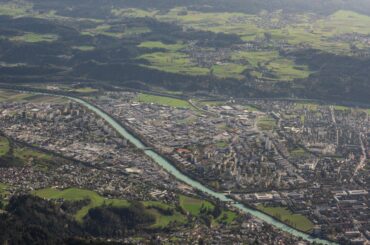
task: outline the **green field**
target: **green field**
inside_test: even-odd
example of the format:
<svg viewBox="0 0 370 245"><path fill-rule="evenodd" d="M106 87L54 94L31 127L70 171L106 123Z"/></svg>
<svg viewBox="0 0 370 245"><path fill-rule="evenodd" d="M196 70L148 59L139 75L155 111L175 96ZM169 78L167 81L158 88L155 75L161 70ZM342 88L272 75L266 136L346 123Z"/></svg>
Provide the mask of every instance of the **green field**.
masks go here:
<svg viewBox="0 0 370 245"><path fill-rule="evenodd" d="M149 28L144 26L142 27L125 27L119 26L118 29L113 29L116 27L108 24L100 24L95 27L96 28L91 28L83 30L81 33L82 35L95 36L99 35L103 35L115 38L122 38L132 36L134 36L145 33L150 32Z"/></svg>
<svg viewBox="0 0 370 245"><path fill-rule="evenodd" d="M151 16L162 22L175 22L185 27L205 31L229 33L239 35L244 41L250 41L264 39L265 33L270 33L271 40L288 42L293 45L305 44L317 49L337 54L351 55L350 45L348 41L332 39L340 35L355 32L366 35L370 34L370 30L366 27L370 25L370 17L349 11L339 11L327 17L319 16L313 17L309 14L295 14L296 21L288 23L280 28L261 27L258 23L266 23L266 17L258 15L253 15L238 13L213 13L193 11L189 11L183 8L175 8L163 14L156 11L141 11L140 15ZM210 71L204 68L199 67L188 58L185 54L180 52L180 48L176 45L165 45L159 42L141 43L141 47L154 48L165 48L168 52L149 54L139 57L147 60L151 63L150 67L169 72L193 75L204 75L210 72L219 77L243 78L242 71L249 69L251 75L268 80L291 81L295 79L307 78L312 73L307 66L296 64L294 59L280 55L277 51L239 51L232 52L230 61L222 65L214 65ZM274 15L274 19L268 19L273 24L285 21L285 15L278 11ZM354 43L359 47L365 49L369 48L370 44ZM140 13L140 10L131 10L131 13ZM240 18L237 22L230 20Z"/></svg>
<svg viewBox="0 0 370 245"><path fill-rule="evenodd" d="M1 90L0 91L0 102L6 102L15 101L13 102L21 101L26 98L30 96L30 94L18 93L9 91Z"/></svg>
<svg viewBox="0 0 370 245"><path fill-rule="evenodd" d="M164 215L162 214L158 211L154 209L148 209L148 212L155 216L156 221L155 224L154 224L149 227L154 228L162 228L166 227L175 223L177 225L185 224L187 221L186 217L180 213L176 212L172 215Z"/></svg>
<svg viewBox="0 0 370 245"><path fill-rule="evenodd" d="M30 159L31 158L41 160L45 160L49 161L52 160L53 156L49 154L48 154L25 147L23 148L22 148L17 147L13 149L14 153L13 151L14 158L15 157L24 161L26 161Z"/></svg>
<svg viewBox="0 0 370 245"><path fill-rule="evenodd" d="M19 102L24 101L34 103L66 103L68 100L64 98L51 96L37 95L33 94L21 93L14 92L12 91L0 90L0 103L3 102Z"/></svg>
<svg viewBox="0 0 370 245"><path fill-rule="evenodd" d="M303 148L296 148L292 150L288 153L293 157L302 157L308 154Z"/></svg>
<svg viewBox="0 0 370 245"><path fill-rule="evenodd" d="M218 223L224 223L229 224L234 221L237 217L238 216L235 212L229 211L223 211L220 216L216 219L214 220Z"/></svg>
<svg viewBox="0 0 370 245"><path fill-rule="evenodd" d="M313 224L308 218L300 214L293 214L291 211L284 207L271 207L260 204L256 208L274 217L279 220L280 220L297 229L306 232L308 232L312 230L314 225Z"/></svg>
<svg viewBox="0 0 370 245"><path fill-rule="evenodd" d="M28 3L22 2L22 4L18 4L9 2L10 3L4 3L0 4L0 15L17 16L22 16L26 14L27 12L28 11L32 9L32 4Z"/></svg>
<svg viewBox="0 0 370 245"><path fill-rule="evenodd" d="M157 41L145 41L147 42L143 42L137 47L153 49L154 48L167 49L165 50L175 51L179 50L185 47L184 45L180 43L174 44L165 44L161 42Z"/></svg>
<svg viewBox="0 0 370 245"><path fill-rule="evenodd" d="M334 108L336 110L341 111L348 110L351 108L346 106L335 105Z"/></svg>
<svg viewBox="0 0 370 245"><path fill-rule="evenodd" d="M1 163L5 166L11 167L12 166L23 166L26 164L32 164L36 169L40 170L45 171L49 170L49 167L53 166L56 162L56 157L52 154L45 153L37 149L32 148L27 146L22 146L18 143L12 142L5 137L0 136L0 158L6 155L10 155Z"/></svg>
<svg viewBox="0 0 370 245"><path fill-rule="evenodd" d="M215 146L221 148L225 148L229 146L229 143L225 141L219 141L215 143Z"/></svg>
<svg viewBox="0 0 370 245"><path fill-rule="evenodd" d="M7 187L8 189L8 185L5 184L0 182L0 195L7 195L8 194Z"/></svg>
<svg viewBox="0 0 370 245"><path fill-rule="evenodd" d="M257 124L258 128L262 130L273 130L276 126L276 122L273 118L266 116L259 118Z"/></svg>
<svg viewBox="0 0 370 245"><path fill-rule="evenodd" d="M231 58L234 62L248 62L249 65L245 67L253 71L255 76L261 78L276 80L290 81L296 79L305 78L309 76L310 74L308 67L300 65L296 65L293 60L281 57L277 51L252 51L254 52L241 51L233 54Z"/></svg>
<svg viewBox="0 0 370 245"><path fill-rule="evenodd" d="M131 205L129 201L125 200L115 199L107 199L101 196L93 191L75 188L71 188L63 190L59 190L51 188L38 190L33 192L34 195L47 199L62 199L69 201L77 201L87 199L91 200L89 204L78 211L74 216L78 222L82 222L84 217L85 217L90 209L100 207L104 205L116 207L128 207ZM174 211L173 215L166 215L162 214L159 210L173 209L175 208L171 205L156 201L146 201L142 202L147 212L153 215L156 219L155 223L150 226L150 228L162 228L167 226L172 223L180 224L184 224L187 220L185 216L178 212Z"/></svg>
<svg viewBox="0 0 370 245"><path fill-rule="evenodd" d="M258 23L269 22L273 24L283 21L286 16L280 11L274 12L274 18L269 18L263 14L257 15L238 13L230 13L226 12L214 14L216 13L193 11L186 11L186 14L178 14L185 11L183 8L175 8L166 13L160 14L154 12L148 13L161 21L170 22L175 21L180 24L187 27L205 31L220 32L239 35L244 41L252 41L258 38L263 38L264 33L270 33L273 40L283 40L295 45L303 43L310 45L314 48L338 54L349 54L349 43L344 41L336 40L331 40L330 38L338 35L355 32L366 35L370 33L368 26L370 25L370 17L350 11L345 11L341 10L327 17L319 16L312 17L309 13L301 14L295 14L296 21L290 23L277 29L273 28L259 26ZM230 20L237 17L241 20L235 22ZM370 47L367 43L366 47Z"/></svg>
<svg viewBox="0 0 370 245"><path fill-rule="evenodd" d="M136 97L136 101L144 103L150 103L162 105L167 106L183 108L192 108L188 101L174 98L161 96L147 94L143 94L141 93Z"/></svg>
<svg viewBox="0 0 370 245"><path fill-rule="evenodd" d="M112 26L107 24L102 24L100 25L99 25L94 28L87 29L81 32L82 35L95 36L99 35L103 35L112 37L117 38L122 38L124 34L122 33L124 32L111 32L110 30Z"/></svg>
<svg viewBox="0 0 370 245"><path fill-rule="evenodd" d="M63 199L67 201L78 201L87 199L91 202L79 210L73 215L78 222L83 222L84 217L87 215L90 209L100 207L104 205L116 207L128 207L132 204L127 200L113 199L108 199L101 196L96 192L88 190L76 188L70 188L62 190L51 188L35 190L32 194L48 200ZM182 225L187 223L187 217L176 210L175 206L171 204L167 204L159 201L141 201L145 208L145 212L152 214L155 218L155 223L149 226L149 228L162 228L175 225ZM183 210L196 217L200 215L202 207L211 211L214 209L214 205L208 201L182 195L179 195L180 206ZM231 211L223 210L220 216L212 220L213 224L223 223L230 224L237 216L237 214ZM171 210L172 214L164 214L167 210Z"/></svg>
<svg viewBox="0 0 370 245"><path fill-rule="evenodd" d="M306 109L312 111L317 111L317 110L319 106L318 104L311 102L296 102L295 105L295 109Z"/></svg>
<svg viewBox="0 0 370 245"><path fill-rule="evenodd" d="M211 73L212 72L214 76L222 78L229 78L227 77L241 79L245 76L241 75L241 73L247 68L243 65L242 65L231 63L225 63L227 64L217 65L213 65L211 69Z"/></svg>
<svg viewBox="0 0 370 245"><path fill-rule="evenodd" d="M57 40L58 38L58 36L51 34L44 34L30 33L26 33L26 34L19 36L15 36L10 38L11 41L22 42L28 42L32 43L39 42L52 42Z"/></svg>
<svg viewBox="0 0 370 245"><path fill-rule="evenodd" d="M158 11L148 11L140 9L134 8L126 8L122 9L112 9L111 11L115 16L120 17L126 17L137 18L152 17Z"/></svg>
<svg viewBox="0 0 370 245"><path fill-rule="evenodd" d="M63 198L64 200L71 201L77 201L87 199L91 200L89 204L78 211L75 215L75 217L78 222L82 222L83 219L86 215L90 209L102 206L103 205L110 205L116 207L127 207L130 205L128 201L124 200L114 199L106 199L101 196L95 192L87 190L74 188L67 189L63 190L59 190L51 188L44 189L38 190L33 192L34 195L47 199L59 199Z"/></svg>
<svg viewBox="0 0 370 245"><path fill-rule="evenodd" d="M145 54L138 57L138 59L144 59L151 63L147 67L167 72L172 73L178 73L190 75L205 75L209 74L209 69L205 68L199 67L195 64L192 63L188 55L180 52L174 52L171 51L167 52L158 52Z"/></svg>
<svg viewBox="0 0 370 245"><path fill-rule="evenodd" d="M179 196L180 205L184 210L192 215L197 216L199 215L202 208L212 210L214 209L214 205L208 201L194 198L182 195Z"/></svg>
<svg viewBox="0 0 370 245"><path fill-rule="evenodd" d="M29 163L31 159L32 160L34 168L37 169L42 171L47 172L52 165L53 167L53 162L54 156L50 154L44 153L40 151L26 147L14 147L13 150L13 156L15 160L15 162L23 164Z"/></svg>
<svg viewBox="0 0 370 245"><path fill-rule="evenodd" d="M5 155L9 152L10 146L9 140L7 138L0 136L0 157L4 156Z"/></svg>

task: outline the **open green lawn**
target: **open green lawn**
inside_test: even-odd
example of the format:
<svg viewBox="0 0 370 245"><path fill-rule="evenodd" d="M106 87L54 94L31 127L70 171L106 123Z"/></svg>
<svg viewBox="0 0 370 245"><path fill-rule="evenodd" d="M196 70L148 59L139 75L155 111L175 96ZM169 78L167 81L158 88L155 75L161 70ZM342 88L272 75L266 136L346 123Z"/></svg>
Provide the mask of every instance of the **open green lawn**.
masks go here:
<svg viewBox="0 0 370 245"><path fill-rule="evenodd" d="M313 224L308 218L300 214L293 214L291 211L284 207L271 207L260 204L256 208L274 217L279 220L280 220L294 227L299 230L306 232L308 232L312 230L314 225Z"/></svg>
<svg viewBox="0 0 370 245"><path fill-rule="evenodd" d="M289 152L292 157L302 157L308 154L303 148L296 148L294 149Z"/></svg>
<svg viewBox="0 0 370 245"><path fill-rule="evenodd" d="M180 195L180 206L186 211L195 216L199 215L202 208L205 208L213 211L214 205L208 201L194 198L182 195Z"/></svg>
<svg viewBox="0 0 370 245"><path fill-rule="evenodd" d="M167 106L183 108L192 108L188 101L174 98L161 96L146 94L141 93L136 97L136 101L144 103L152 103Z"/></svg>
<svg viewBox="0 0 370 245"><path fill-rule="evenodd" d="M0 136L0 157L5 155L9 152L10 146L9 140L5 137Z"/></svg>
<svg viewBox="0 0 370 245"><path fill-rule="evenodd" d="M342 111L350 109L350 107L345 106L335 105L334 108L335 110Z"/></svg>
<svg viewBox="0 0 370 245"><path fill-rule="evenodd" d="M229 224L234 221L237 217L238 216L237 213L230 211L222 211L222 212L218 218L214 220L219 223L224 223Z"/></svg>

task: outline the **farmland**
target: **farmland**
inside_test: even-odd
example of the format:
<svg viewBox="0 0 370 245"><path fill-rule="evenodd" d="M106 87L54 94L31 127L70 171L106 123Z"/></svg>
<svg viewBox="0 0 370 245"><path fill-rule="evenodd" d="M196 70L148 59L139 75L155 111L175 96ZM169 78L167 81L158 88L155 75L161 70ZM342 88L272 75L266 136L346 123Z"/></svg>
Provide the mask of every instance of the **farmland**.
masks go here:
<svg viewBox="0 0 370 245"><path fill-rule="evenodd" d="M192 108L192 106L187 101L179 99L168 97L153 95L148 94L144 94L140 93L136 98L136 101L144 103L150 103L162 105L167 106L182 108Z"/></svg>
<svg viewBox="0 0 370 245"><path fill-rule="evenodd" d="M69 100L59 97L47 96L23 93L19 93L11 91L4 90L0 90L0 103L3 102L20 102L41 103L65 103Z"/></svg>
<svg viewBox="0 0 370 245"><path fill-rule="evenodd" d="M11 41L20 42L27 42L31 43L44 42L52 42L57 40L58 38L58 36L51 34L46 34L28 33L23 34L25 35L15 36L10 38Z"/></svg>

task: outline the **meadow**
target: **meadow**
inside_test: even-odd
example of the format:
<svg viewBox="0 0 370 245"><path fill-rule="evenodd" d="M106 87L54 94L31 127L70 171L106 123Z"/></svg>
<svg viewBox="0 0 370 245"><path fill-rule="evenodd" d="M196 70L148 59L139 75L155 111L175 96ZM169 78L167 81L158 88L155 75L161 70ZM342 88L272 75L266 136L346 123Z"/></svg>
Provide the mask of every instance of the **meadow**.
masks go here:
<svg viewBox="0 0 370 245"><path fill-rule="evenodd" d="M284 207L275 207L265 206L261 204L257 206L257 209L261 210L262 212L266 213L287 224L299 230L306 232L310 232L313 228L313 223L306 217L300 214L295 214L291 212L291 211Z"/></svg>
<svg viewBox="0 0 370 245"><path fill-rule="evenodd" d="M135 100L139 102L145 103L149 103L157 104L165 106L175 107L182 108L186 108L188 109L193 108L189 102L185 100L174 98L162 96L147 94L139 93Z"/></svg>
<svg viewBox="0 0 370 245"><path fill-rule="evenodd" d="M276 122L273 118L266 116L262 117L260 117L257 122L257 125L260 130L268 131L269 130L273 130L276 126Z"/></svg>
<svg viewBox="0 0 370 245"><path fill-rule="evenodd" d="M213 210L214 209L214 205L208 201L194 198L182 195L181 194L179 198L180 204L180 206L187 212L195 216L199 215L201 211L202 208L209 210Z"/></svg>
<svg viewBox="0 0 370 245"><path fill-rule="evenodd" d="M27 42L31 43L44 42L52 42L57 40L58 38L58 36L53 34L44 34L30 33L26 33L24 34L19 36L15 36L10 38L11 41L20 42Z"/></svg>
<svg viewBox="0 0 370 245"><path fill-rule="evenodd" d="M74 217L78 222L82 222L84 217L85 217L90 209L98 207L105 205L116 207L127 207L130 205L128 201L124 200L114 199L106 199L101 196L95 192L87 190L75 188L66 189L64 190L60 190L52 188L43 189L34 191L33 194L42 198L49 199L63 199L67 201L78 201L86 199L90 199L90 203L79 210L75 213Z"/></svg>
<svg viewBox="0 0 370 245"><path fill-rule="evenodd" d="M0 136L0 157L4 156L5 155L9 152L10 146L9 140L6 137Z"/></svg>
<svg viewBox="0 0 370 245"><path fill-rule="evenodd" d="M144 59L148 61L151 65L144 65L147 67L167 72L172 73L176 73L190 75L206 75L210 73L209 69L205 68L199 67L191 61L188 55L180 52L168 51L170 52L158 52L145 54L138 57L138 59Z"/></svg>
<svg viewBox="0 0 370 245"><path fill-rule="evenodd" d="M21 93L5 90L0 90L0 103L3 102L20 102L41 103L61 103L63 104L68 102L68 100L64 98L61 97L49 96L35 94L25 93Z"/></svg>
<svg viewBox="0 0 370 245"><path fill-rule="evenodd" d="M128 207L132 204L129 201L120 199L108 199L101 196L96 192L88 190L76 188L70 188L62 190L51 188L47 188L34 191L32 194L39 197L49 200L63 199L67 201L79 201L87 199L91 201L89 204L83 207L74 214L74 218L79 222L83 222L84 217L87 215L90 209L104 206L121 207ZM147 212L155 217L155 223L149 226L148 228L164 228L172 224L181 225L187 223L187 217L179 212L175 210L175 206L171 204L167 204L159 201L141 201L145 208L145 212ZM202 208L213 210L214 205L207 201L182 195L179 198L180 207L193 216L199 216ZM213 220L214 225L221 222L230 223L237 217L237 214L231 211L223 210L220 216ZM164 210L173 210L173 213L168 215L164 214Z"/></svg>

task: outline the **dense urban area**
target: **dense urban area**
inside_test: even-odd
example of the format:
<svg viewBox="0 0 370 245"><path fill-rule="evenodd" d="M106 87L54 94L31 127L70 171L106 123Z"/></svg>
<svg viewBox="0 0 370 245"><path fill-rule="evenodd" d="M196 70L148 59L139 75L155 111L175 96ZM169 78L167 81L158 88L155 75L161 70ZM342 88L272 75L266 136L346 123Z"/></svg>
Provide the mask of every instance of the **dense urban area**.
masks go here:
<svg viewBox="0 0 370 245"><path fill-rule="evenodd" d="M181 243L199 242L204 240L218 242L226 239L237 243L242 241L274 243L296 244L297 239L237 210L230 210L226 205L202 194L175 179L121 137L99 117L77 103L69 100L45 96L1 91L0 116L1 133L0 142L0 182L2 215L6 216L12 213L11 207L18 207L26 204L16 198L31 198L25 203L40 202L32 199L33 196L55 201L67 216L79 224L96 239L106 237L116 242L134 243L139 242L168 242L174 239ZM125 228L127 237L123 239L119 228L125 225L113 221L106 229L91 228L103 219L109 220L110 215L101 217L98 212L113 208L123 208L135 204L136 209L137 201L142 207L144 214L151 218L142 225L133 228L129 226ZM15 239L11 234L2 234L2 238ZM77 236L82 234L75 230L71 233ZM122 218L118 213L117 219ZM261 236L262 231L265 235Z"/></svg>
<svg viewBox="0 0 370 245"><path fill-rule="evenodd" d="M369 237L369 145L369 110L304 101L270 100L241 100L213 101L196 98L185 100L157 95L119 91L113 92L84 88L93 91L90 95L84 93L84 99L105 111L146 144L148 149L152 149L169 159L179 170L208 187L250 207L272 216L290 226L313 236L344 243L365 244ZM175 237L181 241L198 240L197 236L188 234L208 234L201 239L212 239L216 242L226 238L235 241L254 241L261 230L271 229L271 233L264 238L270 243L277 237L282 241L296 243L294 238L245 213L200 192L177 180L119 134L104 120L80 104L66 98L15 92L3 90L0 94L2 99L0 106L1 144L1 167L0 180L4 205L12 201L11 196L30 195L57 201L62 207L66 201L79 203L72 213L73 219L88 226L94 209L124 206L140 200L148 214L155 216L151 229L142 229L140 238L161 241L169 241ZM186 202L198 203L199 210L186 206ZM61 88L49 85L48 90L55 92ZM132 242L134 238L132 232L125 241Z"/></svg>
<svg viewBox="0 0 370 245"><path fill-rule="evenodd" d="M64 0L0 0L0 245L27 244L247 244L301 245L316 244L370 245L370 0L180 0Z"/></svg>

